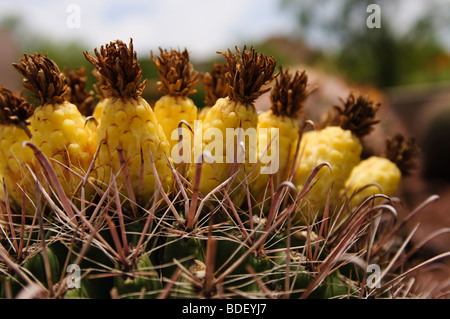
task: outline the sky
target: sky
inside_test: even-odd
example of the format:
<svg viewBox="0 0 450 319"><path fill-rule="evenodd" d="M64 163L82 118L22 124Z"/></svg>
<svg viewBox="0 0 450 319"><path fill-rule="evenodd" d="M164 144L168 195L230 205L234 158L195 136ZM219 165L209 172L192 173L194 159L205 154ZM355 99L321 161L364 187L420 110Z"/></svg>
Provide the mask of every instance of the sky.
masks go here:
<svg viewBox="0 0 450 319"><path fill-rule="evenodd" d="M29 29L42 34L48 34L57 39L79 39L92 47L96 47L114 40L120 39L126 42L132 37L135 49L139 52L162 47L188 49L194 57L203 58L250 40L257 41L271 35L291 33L295 26L295 16L280 7L280 1L276 0L154 0L147 1L131 0L126 1L110 0L33 1L29 0L3 0L0 4L0 17L4 14L17 14L22 17Z"/></svg>
<svg viewBox="0 0 450 319"><path fill-rule="evenodd" d="M72 40L79 41L93 48L117 39L128 42L131 37L137 52L148 52L159 47L170 48L188 49L192 57L200 59L212 57L218 51L223 51L238 45L255 43L273 35L291 35L297 28L297 12L281 7L282 0L120 0L39 0L1 0L0 5L0 21L3 16L17 15L23 18L26 29L42 35L48 35L57 41ZM403 4L395 14L398 29L406 28L425 7L431 1L450 4L450 0L397 0ZM323 41L320 35L314 34L311 41L317 45L330 45L327 40ZM323 7L323 17L333 13L335 1L331 6ZM448 27L445 32L450 47ZM294 0L307 2L312 0Z"/></svg>

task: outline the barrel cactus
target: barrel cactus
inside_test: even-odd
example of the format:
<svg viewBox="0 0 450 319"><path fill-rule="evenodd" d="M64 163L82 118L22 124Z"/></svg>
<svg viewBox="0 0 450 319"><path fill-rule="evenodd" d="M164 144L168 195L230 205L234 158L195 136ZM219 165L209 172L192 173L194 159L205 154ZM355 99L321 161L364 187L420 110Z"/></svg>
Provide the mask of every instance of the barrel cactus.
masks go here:
<svg viewBox="0 0 450 319"><path fill-rule="evenodd" d="M68 163L63 175L52 154L42 151L46 136L40 133L40 143L35 145L33 137L24 142L25 149L31 150L37 164L26 166L35 184L21 190L34 205L30 211L17 200L2 196L0 215L0 298L104 299L109 298L139 299L146 298L286 299L291 298L417 298L421 293L409 280L421 266L449 255L445 253L417 266L408 258L415 249L407 246L412 236L404 236L403 226L407 223L397 219L397 203L384 194L375 195L383 200L375 203L369 197L355 205L350 197L334 199L330 189L320 198L319 213L309 211L311 207L303 204L315 184L315 179L327 163L315 163L299 188L290 180L277 182L264 209L250 191L248 176L252 175L250 163L241 164L242 174L232 170L220 172L220 178L214 186L202 188L201 177L208 154L203 152L203 162L187 163L190 171L178 170L172 159L168 141L160 124L147 103L140 96L144 83L140 83L141 72L132 48L121 42L114 42L92 55L85 53L105 82L103 93L110 92L102 101L96 134L92 133L97 150L89 161L81 163L83 170L72 168L77 163ZM265 57L252 48L223 55L232 71L225 71L229 94L249 102L251 125L256 126L257 117L251 105L262 84L267 84L274 76L274 57ZM82 197L77 189L67 188L63 177L78 181L81 188L88 185L94 192L90 197ZM141 113L149 117L144 121L154 134L144 133L143 127L135 128L128 127ZM220 109L216 107L207 114L205 120L222 127L214 116ZM125 105L130 105L127 122L119 122L118 115ZM4 183L4 193L15 194L14 183ZM416 213L438 198L433 196L411 213ZM214 178L215 172L209 169L203 178ZM58 97L63 100L65 86L62 82ZM143 133L147 138L145 147L138 142ZM46 123L46 113L40 113L40 123ZM218 97L216 105L231 102ZM248 124L237 121L232 125L244 127ZM39 64L35 64L34 73L40 74ZM90 101L91 113L98 103ZM238 201L232 188L239 188ZM299 220L298 215L313 217ZM2 172L2 180L11 180ZM279 86L290 81L278 81ZM31 174L37 168L41 174ZM296 163L292 172L302 164Z"/></svg>

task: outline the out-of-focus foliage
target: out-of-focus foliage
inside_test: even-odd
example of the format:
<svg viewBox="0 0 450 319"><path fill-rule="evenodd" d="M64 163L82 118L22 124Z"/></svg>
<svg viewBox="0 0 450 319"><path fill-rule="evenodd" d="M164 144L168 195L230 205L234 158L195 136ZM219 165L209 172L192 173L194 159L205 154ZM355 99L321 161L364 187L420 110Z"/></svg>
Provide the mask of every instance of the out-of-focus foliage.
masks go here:
<svg viewBox="0 0 450 319"><path fill-rule="evenodd" d="M281 7L298 15L298 31L296 35L269 39L260 43L251 43L259 50L276 58L278 65L288 65L300 62L312 65L318 64L329 71L337 72L351 81L376 85L381 87L437 81L450 79L450 54L445 48L437 35L450 31L450 26L444 22L450 18L450 13L444 5L437 1L427 1L428 8L405 30L400 33L396 14L400 11L399 3L408 1L370 0L342 0L338 1L328 0L280 0ZM90 73L91 67L82 54L84 50L94 50L81 39L63 41L51 39L46 36L28 29L24 20L17 15L3 17L0 23L0 29L8 29L15 35L19 60L21 53L32 53L38 51L48 54L61 68L68 67L74 68L85 66L89 72L88 86L95 80ZM144 77L149 79L149 86L143 94L149 94L155 99L158 95L156 88L157 74L148 54L139 56L144 73ZM367 7L374 2L381 7L381 28L367 28L366 21L368 16ZM195 96L196 104L203 104L202 88L199 82L198 89L200 94ZM200 72L207 71L212 61L200 63ZM322 44L319 48L315 46L319 40Z"/></svg>
<svg viewBox="0 0 450 319"><path fill-rule="evenodd" d="M446 27L445 20L449 18L445 5L430 1L428 9L419 16L410 26L400 25L398 18L402 12L398 1L347 0L337 1L326 0L322 1L304 1L284 0L283 4L287 9L297 11L300 37L305 42L314 42L318 37L328 45L320 47L335 64L338 71L352 81L367 83L383 87L398 85L437 81L450 79L450 56L438 36L439 28ZM381 28L370 28L365 24L372 11L367 12L367 7L373 3L379 4ZM402 9L408 10L406 1Z"/></svg>

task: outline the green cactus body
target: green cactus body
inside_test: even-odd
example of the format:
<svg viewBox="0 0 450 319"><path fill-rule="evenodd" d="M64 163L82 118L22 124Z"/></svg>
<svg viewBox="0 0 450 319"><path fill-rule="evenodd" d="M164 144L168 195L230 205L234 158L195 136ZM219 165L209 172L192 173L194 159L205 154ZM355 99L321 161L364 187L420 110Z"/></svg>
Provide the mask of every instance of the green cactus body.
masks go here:
<svg viewBox="0 0 450 319"><path fill-rule="evenodd" d="M162 261L163 265L168 265L165 267L163 267L162 272L163 276L169 278L178 267L179 266L174 265L174 259L178 261L187 268L192 260L197 259L203 262L205 259L205 251L202 241L193 237L181 238L177 236L167 238L166 246L164 248Z"/></svg>
<svg viewBox="0 0 450 319"><path fill-rule="evenodd" d="M342 279L342 275L337 271L331 275L326 277L324 281L309 295L309 299L329 299L340 298L338 299L357 298L357 289L349 283L344 282Z"/></svg>
<svg viewBox="0 0 450 319"><path fill-rule="evenodd" d="M114 268L114 264L104 251L93 245L91 245L79 264L81 275L80 288L69 289L63 297L67 299L76 299L81 298L92 299L99 299L110 298L110 291L113 286L113 281L112 277L106 276L101 276ZM74 263L82 250L82 247L77 244L72 247L72 253L70 257L70 262Z"/></svg>
<svg viewBox="0 0 450 319"><path fill-rule="evenodd" d="M45 285L47 285L47 281L45 265L44 260L44 255L42 251L30 257L24 262L23 267L35 276L36 280ZM47 247L46 252L47 252L51 273L51 279L52 283L56 283L59 281L61 274L61 267L59 259L57 255L51 247Z"/></svg>
<svg viewBox="0 0 450 319"><path fill-rule="evenodd" d="M136 268L131 273L124 273L121 275L114 277L114 285L120 298L132 299L136 299L141 297L145 299L150 298L155 298L162 287L158 274L150 259L148 254L142 254L137 262Z"/></svg>

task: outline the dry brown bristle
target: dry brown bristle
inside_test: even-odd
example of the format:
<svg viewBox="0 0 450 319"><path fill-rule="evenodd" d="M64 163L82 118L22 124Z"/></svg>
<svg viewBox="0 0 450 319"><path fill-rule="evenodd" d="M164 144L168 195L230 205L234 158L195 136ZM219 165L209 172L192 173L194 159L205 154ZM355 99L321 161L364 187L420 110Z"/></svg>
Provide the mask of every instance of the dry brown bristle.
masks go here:
<svg viewBox="0 0 450 319"><path fill-rule="evenodd" d="M96 80L96 83L93 84L93 87L95 91L96 95L99 100L102 100L106 98L106 95L104 87L108 84L107 83L104 77L99 73L97 69L93 69L92 72L92 73Z"/></svg>
<svg viewBox="0 0 450 319"><path fill-rule="evenodd" d="M27 124L29 117L31 117L34 112L34 107L30 104L22 97L16 94L2 86L0 86L0 124L11 124L18 125Z"/></svg>
<svg viewBox="0 0 450 319"><path fill-rule="evenodd" d="M284 71L280 66L280 72L271 91L271 109L274 114L278 116L286 116L295 118L299 118L304 106L306 99L313 90L307 88L308 86L308 78L305 71L301 72L297 71L293 76L288 70Z"/></svg>
<svg viewBox="0 0 450 319"><path fill-rule="evenodd" d="M82 115L88 116L92 114L94 106L94 93L91 91L87 92L86 87L86 83L87 79L85 67L81 67L76 71L69 69L65 68L63 72L65 76L68 87L66 96L66 100L76 105Z"/></svg>
<svg viewBox="0 0 450 319"><path fill-rule="evenodd" d="M214 63L214 64L209 72L205 73L202 77L205 89L205 106L213 106L218 99L228 96L228 90L229 88L225 79L225 75L228 71L227 64L223 63Z"/></svg>
<svg viewBox="0 0 450 319"><path fill-rule="evenodd" d="M417 167L417 156L419 152L419 148L414 138L406 139L402 134L397 134L390 138L386 140L386 158L395 163L404 176L410 175L411 171Z"/></svg>
<svg viewBox="0 0 450 319"><path fill-rule="evenodd" d="M270 90L270 88L262 88L271 82L275 77L273 74L276 62L272 56L267 56L261 53L258 53L252 46L249 51L245 45L242 53L237 46L235 55L229 48L228 53L218 52L225 57L229 70L226 75L227 82L229 86L229 96L232 101L240 102L245 105L251 104L261 95Z"/></svg>
<svg viewBox="0 0 450 319"><path fill-rule="evenodd" d="M190 64L189 54L186 49L181 52L177 50L170 50L170 51L159 48L160 52L160 56L155 57L151 50L151 57L158 70L158 74L160 78L158 82L158 87L165 95L185 97L196 92L193 88L197 82L198 72L195 71L191 62Z"/></svg>
<svg viewBox="0 0 450 319"><path fill-rule="evenodd" d="M147 81L145 79L141 84L142 75L142 71L136 57L136 53L133 49L132 39L131 38L128 48L125 43L119 40L110 43L100 47L100 51L94 48L95 57L87 52L84 52L86 59L95 66L102 77L104 77L105 83L102 89L106 97L136 97L141 95Z"/></svg>
<svg viewBox="0 0 450 319"><path fill-rule="evenodd" d="M359 95L357 98L351 92L346 101L342 100L342 106L334 106L333 112L329 114L322 126L339 126L344 129L352 131L357 137L361 138L369 134L373 130L375 125L380 121L374 118L381 104L376 104L370 100L368 96Z"/></svg>
<svg viewBox="0 0 450 319"><path fill-rule="evenodd" d="M21 74L24 76L23 85L25 89L31 91L39 101L41 105L59 103L64 102L67 88L64 75L60 71L57 65L45 55L45 56L39 53L28 55L25 54L19 63L13 63L13 67Z"/></svg>

